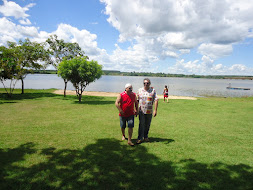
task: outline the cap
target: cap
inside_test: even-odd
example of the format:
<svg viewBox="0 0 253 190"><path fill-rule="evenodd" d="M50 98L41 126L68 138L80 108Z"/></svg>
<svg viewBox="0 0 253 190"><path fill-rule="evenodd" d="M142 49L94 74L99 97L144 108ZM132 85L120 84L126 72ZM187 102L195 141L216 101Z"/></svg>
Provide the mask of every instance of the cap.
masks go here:
<svg viewBox="0 0 253 190"><path fill-rule="evenodd" d="M128 83L125 85L125 89L131 86L133 86L129 83Z"/></svg>

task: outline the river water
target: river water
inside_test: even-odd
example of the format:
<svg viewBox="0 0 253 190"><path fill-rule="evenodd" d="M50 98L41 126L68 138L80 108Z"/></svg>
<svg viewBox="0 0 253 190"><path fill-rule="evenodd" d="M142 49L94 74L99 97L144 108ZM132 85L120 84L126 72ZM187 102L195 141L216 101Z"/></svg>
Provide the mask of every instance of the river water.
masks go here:
<svg viewBox="0 0 253 190"><path fill-rule="evenodd" d="M150 77L151 82L151 86L155 88L158 94L162 94L165 85L169 85L169 95L198 97L207 96L237 97L253 96L253 81L251 80L220 79L186 78L157 77ZM133 86L133 91L135 92L141 87L143 87L143 79L147 77L131 76L103 76L99 79L89 85L85 90L86 91L118 92L124 91L124 87L126 83L131 83ZM53 88L60 89L64 89L64 84L63 80L55 74L30 74L25 78L24 83L25 89L48 89ZM230 82L232 87L237 87L250 88L250 90L230 90L226 89ZM75 90L72 84L69 82L66 90ZM18 81L15 88L21 88L21 83L22 82ZM3 88L3 84L0 82L0 88ZM9 81L5 81L5 84L9 85Z"/></svg>

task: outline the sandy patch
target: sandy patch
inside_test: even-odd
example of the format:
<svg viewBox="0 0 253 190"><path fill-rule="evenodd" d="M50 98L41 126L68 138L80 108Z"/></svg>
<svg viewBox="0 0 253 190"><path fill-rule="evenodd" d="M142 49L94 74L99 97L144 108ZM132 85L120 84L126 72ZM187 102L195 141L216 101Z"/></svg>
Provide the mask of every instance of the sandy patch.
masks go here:
<svg viewBox="0 0 253 190"><path fill-rule="evenodd" d="M84 90L83 95L96 96L113 97L117 97L119 93L105 92L95 92L89 91L85 91ZM194 97L178 96L170 96L167 98L172 99L183 99L192 100L196 100L198 99ZM76 92L75 91L67 90L66 93L68 95L76 95ZM62 90L57 90L53 92L56 94L62 94L65 92ZM163 95L158 95L158 98L162 100L163 100Z"/></svg>

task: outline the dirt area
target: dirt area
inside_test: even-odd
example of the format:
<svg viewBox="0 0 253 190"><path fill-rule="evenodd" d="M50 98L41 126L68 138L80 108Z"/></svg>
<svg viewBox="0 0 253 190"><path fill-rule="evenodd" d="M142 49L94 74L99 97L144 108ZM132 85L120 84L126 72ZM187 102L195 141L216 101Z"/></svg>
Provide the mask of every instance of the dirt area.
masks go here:
<svg viewBox="0 0 253 190"><path fill-rule="evenodd" d="M117 97L119 93L105 92L95 92L89 91L85 91L84 90L83 95L96 96L113 97ZM178 96L170 96L167 98L172 99L183 99L192 100L196 100L198 99L194 97ZM76 95L76 92L75 91L67 90L66 93L68 95ZM53 92L56 94L63 94L64 91L62 90L57 90ZM158 98L162 100L163 98L163 96L162 95L158 95Z"/></svg>

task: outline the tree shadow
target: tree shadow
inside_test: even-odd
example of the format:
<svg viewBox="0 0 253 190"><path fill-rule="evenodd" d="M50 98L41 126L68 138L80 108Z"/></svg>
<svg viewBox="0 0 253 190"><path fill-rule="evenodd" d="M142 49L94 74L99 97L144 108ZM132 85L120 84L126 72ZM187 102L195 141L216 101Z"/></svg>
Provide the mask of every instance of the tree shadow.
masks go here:
<svg viewBox="0 0 253 190"><path fill-rule="evenodd" d="M163 161L154 155L149 153L147 149L143 146L132 147L125 145L121 145L119 140L114 139L98 139L96 143L88 145L83 149L78 149L74 150L68 149L57 149L53 147L45 148L41 150L34 149L34 143L22 145L14 149L0 150L1 168L1 173L0 188L3 189L175 189L179 190L184 189L233 189L253 189L253 168L244 164L234 165L230 165L218 162L211 164L200 163L191 159L173 163L168 161ZM14 163L24 161L24 155L31 155L35 153L47 158L42 162L26 167L21 164L18 165Z"/></svg>
<svg viewBox="0 0 253 190"><path fill-rule="evenodd" d="M166 144L168 144L175 141L176 140L171 139L157 138L150 137L149 139L149 143L163 142Z"/></svg>
<svg viewBox="0 0 253 190"><path fill-rule="evenodd" d="M11 174L15 173L15 169L12 165L16 162L21 162L25 160L25 155L27 155L35 153L37 150L33 147L35 147L35 144L33 143L25 143L27 144L23 144L16 148L10 149L11 148L5 149L0 149L0 189L15 189L17 186L17 184L13 184L9 183L8 176L13 175ZM18 167L18 172L20 172L20 170Z"/></svg>
<svg viewBox="0 0 253 190"><path fill-rule="evenodd" d="M1 101L0 104L2 104L6 103L4 104L8 103L9 104L16 103L18 102L12 101L13 102L9 101Z"/></svg>
<svg viewBox="0 0 253 190"><path fill-rule="evenodd" d="M74 104L78 104L93 105L100 105L113 104L116 102L114 101L104 101L100 99L101 100L93 101L83 101L79 103L79 101L74 101Z"/></svg>
<svg viewBox="0 0 253 190"><path fill-rule="evenodd" d="M48 92L43 92L39 91L41 92L28 93L30 92L23 94L13 94L12 97L8 97L6 93L0 93L0 104L9 103L17 103L17 100L33 99L37 99L45 97L55 97L61 100L73 101L73 104L78 104L95 105L114 104L115 101L108 101L108 98L106 101L104 97L92 96L83 96L81 104L80 102L79 104L78 97L74 95L68 95L65 97L62 95L52 93Z"/></svg>
<svg viewBox="0 0 253 190"><path fill-rule="evenodd" d="M60 95L48 92L36 92L32 93L18 94L12 94L12 96L10 97L5 93L0 93L0 100L5 101L2 103L17 103L14 101L18 100L33 99L37 99L45 97L55 97L60 96Z"/></svg>
<svg viewBox="0 0 253 190"><path fill-rule="evenodd" d="M116 99L112 101L108 101L108 98L106 98L98 96L82 96L82 100L79 104L78 98L79 97L75 96L72 95L72 97L74 100L73 103L74 104L78 104L93 105L101 105L110 104L114 104ZM76 98L74 98L73 97L74 97Z"/></svg>

